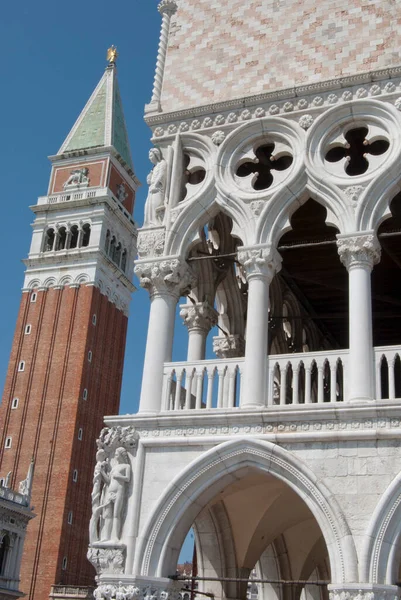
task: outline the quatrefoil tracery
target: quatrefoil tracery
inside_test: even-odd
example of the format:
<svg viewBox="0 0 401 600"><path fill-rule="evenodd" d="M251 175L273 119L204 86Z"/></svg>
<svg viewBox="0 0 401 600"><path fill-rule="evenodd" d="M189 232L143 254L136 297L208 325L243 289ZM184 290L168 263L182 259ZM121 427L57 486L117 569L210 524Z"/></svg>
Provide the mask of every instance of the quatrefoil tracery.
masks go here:
<svg viewBox="0 0 401 600"><path fill-rule="evenodd" d="M255 158L241 163L237 168L236 175L242 178L253 176L250 182L252 188L257 191L268 189L273 183L275 179L274 171L285 171L293 164L293 158L286 147L281 144L270 143L259 146L254 152Z"/></svg>
<svg viewBox="0 0 401 600"><path fill-rule="evenodd" d="M377 139L371 142L372 136L369 140L369 131L368 127L357 127L340 136L334 143L335 145L325 154L325 160L330 163L338 163L342 160L345 173L350 176L357 176L366 173L374 159L373 157L380 156L386 153L390 145L388 141L383 139Z"/></svg>
<svg viewBox="0 0 401 600"><path fill-rule="evenodd" d="M194 188L191 186L196 186L203 182L206 176L206 171L202 160L196 156L188 154L184 154L184 157L182 189L180 201L182 201L190 196Z"/></svg>

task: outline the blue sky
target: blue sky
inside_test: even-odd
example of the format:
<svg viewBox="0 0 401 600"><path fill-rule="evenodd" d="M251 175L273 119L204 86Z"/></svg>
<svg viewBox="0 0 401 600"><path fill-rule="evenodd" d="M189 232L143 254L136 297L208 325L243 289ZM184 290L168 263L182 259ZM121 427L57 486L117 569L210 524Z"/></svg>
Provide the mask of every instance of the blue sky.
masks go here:
<svg viewBox="0 0 401 600"><path fill-rule="evenodd" d="M143 220L143 207L146 194L146 176L151 166L148 160L150 131L143 120L143 106L150 100L160 27L160 19L156 0L122 0L112 3L101 0L71 1L63 4L45 0L35 3L25 0L5 4L2 8L0 35L3 49L2 66L2 92L0 96L1 168L3 219L0 246L3 273L2 316L0 327L0 384L3 388L22 287L24 267L21 261L29 251L33 215L28 206L36 204L38 196L46 194L50 170L48 156L56 153L100 78L106 65L106 50L112 43L118 46L118 75L136 174L144 185L140 188L134 215L140 225ZM129 324L121 406L121 413L133 412L137 410L147 326L149 303L147 291L140 290L133 295ZM177 322L178 340L176 357L185 358L184 326Z"/></svg>

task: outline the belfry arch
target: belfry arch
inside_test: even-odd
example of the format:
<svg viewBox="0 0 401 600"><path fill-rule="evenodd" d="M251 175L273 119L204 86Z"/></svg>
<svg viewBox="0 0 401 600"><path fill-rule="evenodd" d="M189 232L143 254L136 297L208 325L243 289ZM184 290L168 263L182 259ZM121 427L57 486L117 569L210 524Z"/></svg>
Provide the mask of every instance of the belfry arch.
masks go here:
<svg viewBox="0 0 401 600"><path fill-rule="evenodd" d="M288 494L286 502L296 499L304 515L313 515L324 539L330 561L332 579L339 582L353 581L356 576L357 564L354 546L345 518L336 502L306 466L292 456L285 450L270 442L246 439L240 439L223 443L205 453L196 459L171 482L150 516L141 536L141 543L135 558L134 573L154 577L167 577L175 572L179 552L187 532L203 509L226 489L231 490L240 484L241 479L248 476L267 477L276 485L276 492L286 489ZM252 569L264 550L281 533L279 520L272 519L277 527L276 531L271 530L269 539L258 541L256 523L253 544L243 545L242 558L244 569ZM280 510L276 515L281 514L280 519L286 518Z"/></svg>

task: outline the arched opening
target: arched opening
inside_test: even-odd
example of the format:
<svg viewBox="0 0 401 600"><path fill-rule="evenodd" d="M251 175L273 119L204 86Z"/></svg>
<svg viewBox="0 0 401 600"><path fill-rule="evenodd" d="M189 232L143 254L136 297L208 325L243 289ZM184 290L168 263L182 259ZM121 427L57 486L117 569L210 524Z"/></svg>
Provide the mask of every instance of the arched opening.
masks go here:
<svg viewBox="0 0 401 600"><path fill-rule="evenodd" d="M78 227L77 225L73 225L70 230L70 249L72 249L77 248L78 242L78 238L79 232Z"/></svg>
<svg viewBox="0 0 401 600"><path fill-rule="evenodd" d="M280 238L278 249L283 259L281 271L275 276L270 287L269 339L274 340L270 345L270 354L277 356L283 378L283 364L287 364L286 391L280 389L281 403L334 402L336 397L337 375L336 371L337 349L348 349L348 274L338 255L336 241L337 229L326 223L327 211L324 207L310 198L291 217L291 229ZM300 371L292 358L289 365L281 354L306 353L322 352L323 356L317 360L314 356L305 358L304 369ZM294 395L294 382L297 391Z"/></svg>
<svg viewBox="0 0 401 600"><path fill-rule="evenodd" d="M0 576L4 576L5 574L5 570L6 566L7 558L10 548L10 538L8 534L6 534L3 538L0 545Z"/></svg>
<svg viewBox="0 0 401 600"><path fill-rule="evenodd" d="M104 246L106 254L109 254L110 244L110 236L111 238L110 230L107 230L105 240L105 246Z"/></svg>
<svg viewBox="0 0 401 600"><path fill-rule="evenodd" d="M55 233L54 228L49 228L45 233L44 243L43 250L45 252L52 251L54 247Z"/></svg>
<svg viewBox="0 0 401 600"><path fill-rule="evenodd" d="M127 263L127 251L128 250L124 249L121 256L121 269L124 273L126 271Z"/></svg>
<svg viewBox="0 0 401 600"><path fill-rule="evenodd" d="M61 227L58 229L57 238L57 246L56 250L62 250L64 249L66 245L66 241L67 233L66 227Z"/></svg>
<svg viewBox="0 0 401 600"><path fill-rule="evenodd" d="M329 583L331 579L329 555L324 537L314 515L301 498L288 484L271 474L264 472L253 466L246 466L238 469L215 493L202 494L209 498L195 517L189 530L184 533L182 546L175 559L177 563L170 575L177 573L182 577L184 588L195 589L204 594L213 594L216 599L236 598L240 600L289 600L293 599L316 600L327 598L327 588L313 583L319 579ZM195 553L190 542L192 530L194 534ZM200 578L195 582L191 580L191 575ZM263 581L253 583L256 578Z"/></svg>
<svg viewBox="0 0 401 600"><path fill-rule="evenodd" d="M380 261L372 270L372 308L373 330L373 343L376 348L375 352L376 358L376 387L378 398L401 398L401 380L397 358L401 341L401 202L401 193L398 193L390 204L391 217L384 221L378 229L378 236L381 247L381 256Z"/></svg>
<svg viewBox="0 0 401 600"><path fill-rule="evenodd" d="M89 223L83 225L82 247L87 247L89 244L90 239L91 227Z"/></svg>

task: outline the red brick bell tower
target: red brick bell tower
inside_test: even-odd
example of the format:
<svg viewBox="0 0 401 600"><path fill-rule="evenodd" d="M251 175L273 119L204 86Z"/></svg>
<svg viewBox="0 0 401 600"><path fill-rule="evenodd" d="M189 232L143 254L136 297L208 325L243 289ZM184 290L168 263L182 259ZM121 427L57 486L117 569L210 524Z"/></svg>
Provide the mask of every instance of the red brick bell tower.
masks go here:
<svg viewBox="0 0 401 600"><path fill-rule="evenodd" d="M115 53L111 53L111 61L99 83L57 155L50 158L52 167L48 192L33 208L35 215L31 248L27 259L24 285L0 414L0 474L2 478L11 471L10 485L13 489L24 479L32 457L35 461L32 501L37 517L29 525L22 562L21 589L30 600L46 600L53 584L91 586L94 582L94 569L86 559L95 443L105 414L118 414L129 305L133 286L131 282L135 255L136 230L132 214L138 182L134 174L116 75Z"/></svg>

